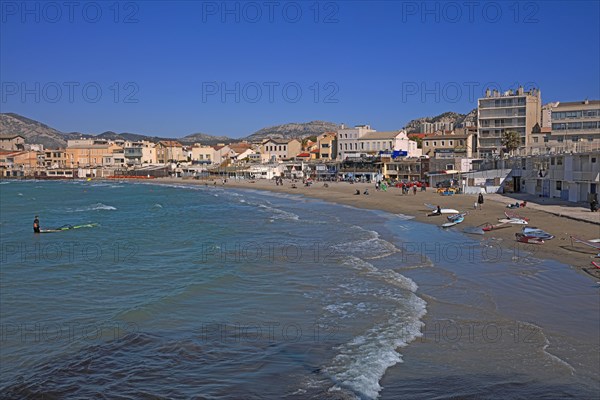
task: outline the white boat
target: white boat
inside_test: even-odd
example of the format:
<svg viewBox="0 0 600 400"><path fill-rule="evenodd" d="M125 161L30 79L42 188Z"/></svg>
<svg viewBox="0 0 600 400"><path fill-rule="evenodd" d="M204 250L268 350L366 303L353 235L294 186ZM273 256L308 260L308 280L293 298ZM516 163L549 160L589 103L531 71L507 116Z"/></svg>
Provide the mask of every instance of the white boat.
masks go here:
<svg viewBox="0 0 600 400"><path fill-rule="evenodd" d="M528 225L528 222L524 220L520 219L511 219L505 218L503 219L499 219L498 221L502 223L516 224L521 225Z"/></svg>

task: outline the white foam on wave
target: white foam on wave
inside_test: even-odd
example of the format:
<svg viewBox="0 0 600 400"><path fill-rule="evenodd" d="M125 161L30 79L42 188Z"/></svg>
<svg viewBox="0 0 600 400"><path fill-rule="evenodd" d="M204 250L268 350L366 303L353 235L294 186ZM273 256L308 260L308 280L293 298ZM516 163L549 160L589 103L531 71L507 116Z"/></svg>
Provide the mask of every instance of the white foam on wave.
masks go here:
<svg viewBox="0 0 600 400"><path fill-rule="evenodd" d="M258 204L258 207L272 213L270 216L270 221L277 220L277 219L284 220L299 220L299 216L296 214L263 204Z"/></svg>
<svg viewBox="0 0 600 400"><path fill-rule="evenodd" d="M77 209L70 211L71 212L77 212L96 211L108 211L117 210L117 208L109 205L106 205L102 203L96 203L86 207L75 208Z"/></svg>
<svg viewBox="0 0 600 400"><path fill-rule="evenodd" d="M369 329L365 333L354 338L349 342L336 348L338 353L324 371L336 384L328 390L335 391L342 389L349 389L360 398L373 399L377 398L382 388L379 383L388 368L402 361L401 353L397 353L397 349L405 346L416 338L422 336L421 329L424 323L420 320L426 313L426 302L412 293L404 303L405 307L393 311L387 321L377 324Z"/></svg>
<svg viewBox="0 0 600 400"><path fill-rule="evenodd" d="M544 340L544 344L542 348L542 352L549 358L553 361L569 370L570 374L574 375L576 371L575 368L566 361L555 355L546 350L550 346L550 342L547 337L544 333L541 327L532 323L528 322L519 321L519 324L527 326L530 330L539 332Z"/></svg>
<svg viewBox="0 0 600 400"><path fill-rule="evenodd" d="M389 269L381 270L374 266L370 263L360 258L353 256L349 256L344 260L343 264L351 267L359 271L364 275L382 280L388 283L414 293L418 290L418 285L411 279L393 270Z"/></svg>
<svg viewBox="0 0 600 400"><path fill-rule="evenodd" d="M400 251L395 245L385 240L379 238L377 232L373 232L378 236L367 239L362 239L339 244L332 246L336 251L341 254L357 256L357 257L369 259L375 259L389 256Z"/></svg>

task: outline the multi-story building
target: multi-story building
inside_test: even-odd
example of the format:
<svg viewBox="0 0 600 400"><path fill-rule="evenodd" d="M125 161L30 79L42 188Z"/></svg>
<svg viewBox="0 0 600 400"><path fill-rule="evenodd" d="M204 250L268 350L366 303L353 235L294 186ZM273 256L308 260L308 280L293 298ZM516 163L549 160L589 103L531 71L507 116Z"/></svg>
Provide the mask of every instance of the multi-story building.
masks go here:
<svg viewBox="0 0 600 400"><path fill-rule="evenodd" d="M519 150L529 145L529 137L535 124L541 123L542 116L541 109L541 93L539 89L532 89L527 92L520 86L515 93L511 90L501 94L497 90L491 91L487 90L484 98L478 99L478 147L480 156L487 157L501 154L503 150L502 140L505 132L517 132L521 139Z"/></svg>
<svg viewBox="0 0 600 400"><path fill-rule="evenodd" d="M289 140L283 139L268 139L262 143L260 150L262 162L268 162L279 161L292 158L301 152L301 142L296 139Z"/></svg>
<svg viewBox="0 0 600 400"><path fill-rule="evenodd" d="M321 160L326 161L334 160L337 156L337 134L334 132L325 132L317 137L317 158Z"/></svg>
<svg viewBox="0 0 600 400"><path fill-rule="evenodd" d="M353 128L346 128L343 124L341 129L337 131L338 153L338 159L343 160L350 158L358 158L366 151L359 149L359 138L363 137L366 134L372 132L377 132L368 125L357 125Z"/></svg>
<svg viewBox="0 0 600 400"><path fill-rule="evenodd" d="M383 178L404 181L421 181L425 179L425 175L429 170L429 159L417 157L411 157L399 159L393 159L389 158L382 158L382 172Z"/></svg>
<svg viewBox="0 0 600 400"><path fill-rule="evenodd" d="M146 164L153 164L157 163L155 144L151 142L143 140L145 141L133 142L129 143L127 147L124 148L124 153L125 161L127 165L134 166Z"/></svg>
<svg viewBox="0 0 600 400"><path fill-rule="evenodd" d="M378 132L368 132L358 139L358 147L361 152L370 155L377 155L383 153L401 152L404 156L413 157L417 157L422 154L421 149L418 148L417 142L410 140L407 135L406 132L401 130L402 131Z"/></svg>
<svg viewBox="0 0 600 400"><path fill-rule="evenodd" d="M168 141L159 141L155 147L156 151L157 162L163 164L170 162L175 162L186 161L187 158L183 150L183 146L177 141L166 140Z"/></svg>
<svg viewBox="0 0 600 400"><path fill-rule="evenodd" d="M206 146L199 144L194 144L188 151L189 156L191 159L192 163L197 164L207 164L209 165L215 163L215 149L211 146Z"/></svg>
<svg viewBox="0 0 600 400"><path fill-rule="evenodd" d="M600 100L587 100L575 102L559 102L552 110L552 132L548 142L556 142L557 147L562 147L563 151L568 152L572 152L592 151L600 149Z"/></svg>
<svg viewBox="0 0 600 400"><path fill-rule="evenodd" d="M471 158L475 154L477 150L476 135L471 131L466 130L467 134L437 135L428 136L422 140L422 147L423 155L438 158Z"/></svg>
<svg viewBox="0 0 600 400"><path fill-rule="evenodd" d="M597 195L600 190L600 154L596 152L583 152L585 153L542 155L525 157L521 159L521 163L511 171L512 179L509 183L512 191L523 192L543 197L558 198L574 202L588 202L591 195Z"/></svg>
<svg viewBox="0 0 600 400"><path fill-rule="evenodd" d="M67 167L67 154L65 149L46 149L44 152L44 166L47 168L54 169L63 168Z"/></svg>
<svg viewBox="0 0 600 400"><path fill-rule="evenodd" d="M68 141L68 146L66 149L66 163L68 168L85 167L95 167L104 165L106 162L106 157L112 160L114 152L122 150L121 147L113 143L109 143L105 141L103 143L87 142L83 142L76 140L74 145L72 141Z"/></svg>

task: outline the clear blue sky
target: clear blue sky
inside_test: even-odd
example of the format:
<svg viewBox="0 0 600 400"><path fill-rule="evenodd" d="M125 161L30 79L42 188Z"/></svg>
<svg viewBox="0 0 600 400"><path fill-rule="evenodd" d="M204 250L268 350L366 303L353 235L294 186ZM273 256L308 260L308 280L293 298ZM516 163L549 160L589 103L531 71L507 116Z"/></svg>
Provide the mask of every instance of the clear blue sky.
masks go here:
<svg viewBox="0 0 600 400"><path fill-rule="evenodd" d="M414 1L394 2L248 2L180 2L81 2L73 6L58 2L2 1L0 12L0 111L21 114L66 132L100 133L109 130L178 138L194 132L242 137L264 127L283 123L323 120L350 125L367 123L377 130L401 129L410 119L448 111L467 112L474 108L486 85L508 90L519 84L541 88L543 102L600 99L600 9L598 1L485 2L428 2Z"/></svg>

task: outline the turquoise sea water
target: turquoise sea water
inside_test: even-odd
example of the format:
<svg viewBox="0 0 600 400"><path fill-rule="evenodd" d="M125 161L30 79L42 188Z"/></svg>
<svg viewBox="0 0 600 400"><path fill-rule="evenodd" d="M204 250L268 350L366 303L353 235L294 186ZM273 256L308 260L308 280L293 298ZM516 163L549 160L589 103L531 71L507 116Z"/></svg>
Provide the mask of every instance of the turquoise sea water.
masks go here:
<svg viewBox="0 0 600 400"><path fill-rule="evenodd" d="M83 399L101 395L110 398L445 398L530 398L558 393L558 398L592 398L598 391L598 291L593 282L560 264L539 260L521 248L504 253L496 243L480 241L409 220L404 216L352 208L294 196L199 186L186 187L112 182L28 182L0 183L2 259L0 274L1 342L0 389L6 399L50 395ZM37 214L43 228L96 222L100 226L34 236L30 225Z"/></svg>

